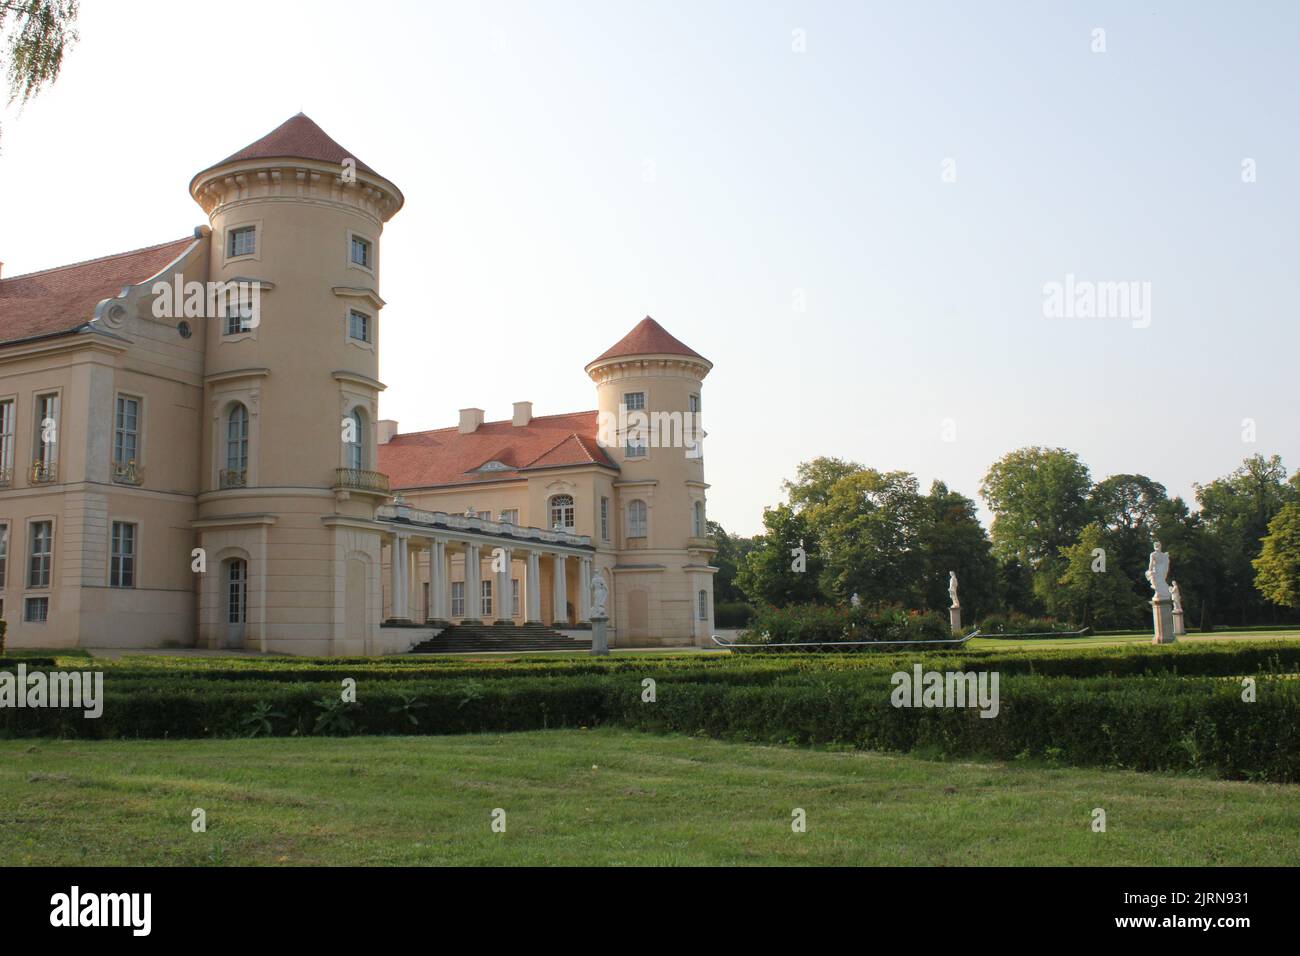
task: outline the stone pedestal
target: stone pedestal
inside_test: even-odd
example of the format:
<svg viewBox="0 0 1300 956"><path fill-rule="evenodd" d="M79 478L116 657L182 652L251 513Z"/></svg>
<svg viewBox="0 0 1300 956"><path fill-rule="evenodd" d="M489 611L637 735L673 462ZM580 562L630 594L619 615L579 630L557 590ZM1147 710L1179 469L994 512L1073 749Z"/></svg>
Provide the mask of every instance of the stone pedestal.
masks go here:
<svg viewBox="0 0 1300 956"><path fill-rule="evenodd" d="M956 635L962 633L961 608L959 607L950 607L949 611L950 617L950 624L952 633Z"/></svg>
<svg viewBox="0 0 1300 956"><path fill-rule="evenodd" d="M592 637L591 656L607 656L609 652L607 636L607 617L594 617L591 619Z"/></svg>
<svg viewBox="0 0 1300 956"><path fill-rule="evenodd" d="M1176 637L1185 635L1184 614L1184 610L1176 610L1172 612L1173 624L1173 632Z"/></svg>
<svg viewBox="0 0 1300 956"><path fill-rule="evenodd" d="M1175 625L1171 600L1156 597L1151 603L1153 610L1154 632L1153 644L1173 644L1176 640Z"/></svg>

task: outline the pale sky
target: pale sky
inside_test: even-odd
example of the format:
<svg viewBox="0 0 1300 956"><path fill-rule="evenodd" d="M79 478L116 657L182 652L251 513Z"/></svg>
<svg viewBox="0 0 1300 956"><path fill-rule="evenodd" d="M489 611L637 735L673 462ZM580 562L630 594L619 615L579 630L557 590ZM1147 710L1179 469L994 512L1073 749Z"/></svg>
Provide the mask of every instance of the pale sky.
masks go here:
<svg viewBox="0 0 1300 956"><path fill-rule="evenodd" d="M381 412L407 431L455 424L457 408L476 405L498 420L524 399L541 415L595 407L594 388L581 369L647 314L716 364L704 387L709 515L733 532L754 533L798 461L829 454L944 481L973 498L989 463L1022 444L1064 445L1080 454L1095 476L1142 471L1184 496L1259 451L1300 467L1300 268L1297 97L1300 82L1300 5L1288 3L635 3L239 2L208 4L82 0L81 35L57 83L24 109L0 111L0 258L7 276L179 238L206 220L186 192L190 177L301 111L403 190L407 204L383 234ZM1044 284L1077 280L1150 282L1150 327L1122 318L1046 318ZM1243 419L1254 420L1256 442L1243 441Z"/></svg>

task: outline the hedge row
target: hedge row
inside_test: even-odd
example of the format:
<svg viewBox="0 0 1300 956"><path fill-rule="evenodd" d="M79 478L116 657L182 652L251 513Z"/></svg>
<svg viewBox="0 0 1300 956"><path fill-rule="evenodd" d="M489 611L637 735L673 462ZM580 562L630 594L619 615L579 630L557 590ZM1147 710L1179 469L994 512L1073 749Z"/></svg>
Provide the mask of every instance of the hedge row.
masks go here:
<svg viewBox="0 0 1300 956"><path fill-rule="evenodd" d="M645 702L641 681L626 675L415 682L358 681L358 704L342 704L339 683L271 682L181 682L106 688L103 717L89 721L77 710L0 708L0 737L174 738L327 734L445 734L609 725L773 743L844 744L870 749L904 751L922 749L949 756L1026 757L1145 770L1202 771L1226 777L1293 782L1300 780L1300 682L1285 678L1260 678L1255 702L1243 703L1240 683L1232 679L1159 676L1091 679L1012 674L1001 678L998 717L982 719L976 709L893 708L889 673L867 670L854 673L751 675L777 679L750 683L667 679L657 683L655 702Z"/></svg>

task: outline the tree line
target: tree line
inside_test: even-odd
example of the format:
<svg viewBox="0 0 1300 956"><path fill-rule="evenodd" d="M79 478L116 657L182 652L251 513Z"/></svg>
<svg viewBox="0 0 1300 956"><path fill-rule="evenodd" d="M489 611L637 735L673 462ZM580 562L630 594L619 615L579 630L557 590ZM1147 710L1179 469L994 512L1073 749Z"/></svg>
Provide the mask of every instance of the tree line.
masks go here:
<svg viewBox="0 0 1300 956"><path fill-rule="evenodd" d="M990 467L978 491L994 517L989 531L978 520L976 502L936 480L924 494L915 475L904 471L884 472L841 458L821 457L799 464L794 480L783 483L786 500L763 510L764 532L751 538L737 537L710 523L717 544L715 594L718 604L739 601L756 604L844 603L856 592L864 603L936 610L947 608L948 571L957 571L965 619L971 623L995 612L1052 617L1100 629L1149 626L1151 592L1143 576L1154 539L1171 554L1171 578L1179 583L1189 627L1270 625L1298 619L1300 608L1300 470L1289 477L1280 457L1250 456L1229 475L1195 486L1195 508L1145 474L1121 474L1094 481L1086 464L1071 450L1034 446L1011 451Z"/></svg>

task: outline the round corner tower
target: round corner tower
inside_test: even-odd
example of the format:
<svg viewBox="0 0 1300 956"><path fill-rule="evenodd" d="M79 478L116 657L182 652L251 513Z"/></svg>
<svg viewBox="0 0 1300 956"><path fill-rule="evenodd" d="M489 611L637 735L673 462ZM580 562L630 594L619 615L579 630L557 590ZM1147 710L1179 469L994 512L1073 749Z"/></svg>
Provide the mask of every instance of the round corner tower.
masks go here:
<svg viewBox="0 0 1300 956"><path fill-rule="evenodd" d="M619 642L624 644L644 638L662 638L671 643L703 643L713 631L713 556L716 549L707 532L702 417L702 383L713 364L670 334L648 315L615 345L585 367L597 388L600 441L621 472L613 484L617 509L613 594Z"/></svg>
<svg viewBox="0 0 1300 956"><path fill-rule="evenodd" d="M209 566L200 593L199 638L203 646L236 646L301 653L355 652L378 623L379 536L361 526L386 495L386 483L375 471L380 313L379 277L382 227L404 204L398 188L338 144L301 112L259 140L193 177L189 192L209 216L209 306L201 333L205 338L205 399L198 530ZM278 577L276 588L265 588L269 575Z"/></svg>

